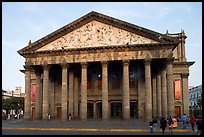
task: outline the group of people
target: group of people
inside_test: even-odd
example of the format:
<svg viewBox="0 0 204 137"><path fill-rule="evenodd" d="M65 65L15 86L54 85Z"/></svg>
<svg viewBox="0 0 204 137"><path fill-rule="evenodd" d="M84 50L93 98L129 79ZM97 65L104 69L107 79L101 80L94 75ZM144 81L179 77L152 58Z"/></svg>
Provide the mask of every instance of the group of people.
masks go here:
<svg viewBox="0 0 204 137"><path fill-rule="evenodd" d="M170 115L170 117L166 119L163 117L161 118L160 123L160 128L162 129L162 133L164 133L167 126L169 130L170 135L171 133L172 135L173 129L178 127L178 122L181 122L182 122L182 129L186 129L186 125L189 123L191 124L191 128L194 133L195 129L195 125L197 125L197 134L200 135L202 134L202 117L197 119L192 115L190 118L190 120L188 120L188 116L187 118L186 114L183 114L181 117L180 121L179 120L177 117L171 117ZM153 133L151 132L156 131L157 124L157 120L155 118L149 122L150 129L150 133Z"/></svg>

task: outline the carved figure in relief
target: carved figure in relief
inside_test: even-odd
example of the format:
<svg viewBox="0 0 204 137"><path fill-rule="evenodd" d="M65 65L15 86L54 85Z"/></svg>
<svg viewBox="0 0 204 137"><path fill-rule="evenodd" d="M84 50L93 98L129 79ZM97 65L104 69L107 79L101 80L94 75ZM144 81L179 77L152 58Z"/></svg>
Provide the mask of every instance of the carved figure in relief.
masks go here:
<svg viewBox="0 0 204 137"><path fill-rule="evenodd" d="M117 28L115 28L111 25L109 25L98 23L95 21L93 21L73 31L59 39L53 42L50 47L51 49L55 50L64 48L65 49L69 47L72 48L82 47L101 46L116 44L121 44L119 45L125 44L142 43L147 42L151 42L151 40L146 39L133 33Z"/></svg>

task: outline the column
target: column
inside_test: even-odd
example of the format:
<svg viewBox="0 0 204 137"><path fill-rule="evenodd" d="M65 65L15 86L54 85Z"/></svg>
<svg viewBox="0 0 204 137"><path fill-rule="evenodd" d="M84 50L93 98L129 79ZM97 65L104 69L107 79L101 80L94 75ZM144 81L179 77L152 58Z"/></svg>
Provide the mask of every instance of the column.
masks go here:
<svg viewBox="0 0 204 137"><path fill-rule="evenodd" d="M76 77L74 77L74 117L77 118L78 118L78 94L79 90L78 83L79 85L78 81L78 78Z"/></svg>
<svg viewBox="0 0 204 137"><path fill-rule="evenodd" d="M86 120L87 118L87 63L81 63L82 68L81 71L82 71L81 74L81 78L82 76L81 81L81 103L80 108L81 106L80 111L80 116L82 120Z"/></svg>
<svg viewBox="0 0 204 137"><path fill-rule="evenodd" d="M70 112L72 117L73 115L74 104L73 100L74 102L73 97L74 99L73 90L73 83L74 79L73 76L74 78L73 71L69 71L69 114Z"/></svg>
<svg viewBox="0 0 204 137"><path fill-rule="evenodd" d="M122 93L123 91L122 96L123 94L122 99L122 115L123 119L128 120L126 119L130 119L130 100L129 85L129 60L124 60L123 63L123 89Z"/></svg>
<svg viewBox="0 0 204 137"><path fill-rule="evenodd" d="M41 104L40 103L40 93L41 95L40 91L41 92L40 88L41 84L41 74L39 72L35 72L36 74L36 94L35 107L36 115L36 119L40 119Z"/></svg>
<svg viewBox="0 0 204 137"><path fill-rule="evenodd" d="M49 68L51 68L47 65L43 65L43 119L47 119L48 114L49 112L48 113L49 108L48 95L48 89L49 83L48 85L49 81Z"/></svg>
<svg viewBox="0 0 204 137"><path fill-rule="evenodd" d="M102 64L102 118L103 120L107 120L109 118L109 114L108 99L108 62L101 62Z"/></svg>
<svg viewBox="0 0 204 137"><path fill-rule="evenodd" d="M152 94L151 90L152 92L151 87L151 67L150 69L151 65L151 59L146 59L144 60L145 68L145 119L148 120L152 119Z"/></svg>
<svg viewBox="0 0 204 137"><path fill-rule="evenodd" d="M161 92L162 95L161 96L161 100L162 106L161 104L162 110L162 116L166 118L167 116L167 97L166 82L166 71L164 68L161 72L161 85L162 83Z"/></svg>
<svg viewBox="0 0 204 137"><path fill-rule="evenodd" d="M173 58L169 58L171 59L167 59L167 84L168 82L167 87L167 100L168 112L168 116L174 116L174 97L173 82L173 73L172 66Z"/></svg>
<svg viewBox="0 0 204 137"><path fill-rule="evenodd" d="M96 101L94 101L93 104L93 114L94 118L97 118L96 107Z"/></svg>
<svg viewBox="0 0 204 137"><path fill-rule="evenodd" d="M50 83L49 88L50 86L49 91L50 97L49 95L50 99L50 113L52 119L55 115L55 103L54 99L55 101L54 96L54 84L55 86L54 81L50 81Z"/></svg>
<svg viewBox="0 0 204 137"><path fill-rule="evenodd" d="M152 113L154 118L156 118L157 102L157 98L156 91L156 78L155 76L152 80Z"/></svg>
<svg viewBox="0 0 204 137"><path fill-rule="evenodd" d="M138 77L138 116L140 119L145 118L145 108L144 110L145 106L145 87L144 83L145 85L144 77L142 75L144 69L142 68L141 64L138 63L137 67Z"/></svg>
<svg viewBox="0 0 204 137"><path fill-rule="evenodd" d="M182 89L183 95L182 100L183 104L182 102L183 106L182 107L183 109L183 113L187 115L188 117L189 115L189 96L188 83L188 79L189 73L184 73L180 76L182 76Z"/></svg>
<svg viewBox="0 0 204 137"><path fill-rule="evenodd" d="M157 73L156 80L156 87L157 101L156 99L157 103L157 117L160 118L161 116L161 76L160 71L158 75Z"/></svg>
<svg viewBox="0 0 204 137"><path fill-rule="evenodd" d="M61 120L63 121L67 120L67 115L68 117L67 111L68 113L67 108L67 83L68 77L67 79L68 71L68 64L64 63L60 65L62 65L62 89L61 87L62 93L61 95L62 101L61 105L62 103L62 115Z"/></svg>
<svg viewBox="0 0 204 137"><path fill-rule="evenodd" d="M30 66L26 66L26 64L24 67L26 71L25 74L25 95L24 110L25 108L24 113L24 119L31 119L31 70Z"/></svg>

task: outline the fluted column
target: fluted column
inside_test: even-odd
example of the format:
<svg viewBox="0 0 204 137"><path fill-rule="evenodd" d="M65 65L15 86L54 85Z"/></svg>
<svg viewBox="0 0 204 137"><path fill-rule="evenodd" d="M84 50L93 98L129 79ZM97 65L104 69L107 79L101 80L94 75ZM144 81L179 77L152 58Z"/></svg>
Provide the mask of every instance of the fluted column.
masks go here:
<svg viewBox="0 0 204 137"><path fill-rule="evenodd" d="M62 92L61 96L62 100L62 115L61 120L67 120L67 115L68 117L67 111L68 113L67 108L67 95L68 97L67 93L68 95L67 91L68 87L67 88L67 83L68 77L67 79L68 75L67 77L68 73L68 65L67 63L63 63L62 66L62 89L61 87Z"/></svg>
<svg viewBox="0 0 204 137"><path fill-rule="evenodd" d="M145 119L148 120L152 119L152 94L151 90L152 92L151 87L151 59L146 59L144 60L145 68Z"/></svg>
<svg viewBox="0 0 204 137"><path fill-rule="evenodd" d="M123 94L122 99L122 115L123 119L130 119L130 100L129 85L129 62L128 60L124 60L123 63L123 87L122 96Z"/></svg>
<svg viewBox="0 0 204 137"><path fill-rule="evenodd" d="M48 89L49 83L48 85L49 81L49 71L50 65L49 67L46 63L46 65L43 65L43 119L47 119L49 107Z"/></svg>
<svg viewBox="0 0 204 137"><path fill-rule="evenodd" d="M26 71L25 74L25 96L24 109L25 107L24 112L24 119L31 119L31 67L29 66L24 66Z"/></svg>
<svg viewBox="0 0 204 137"><path fill-rule="evenodd" d="M162 87L161 92L162 96L161 94L162 97L161 98L162 106L161 104L162 110L162 115L163 117L167 117L167 91L166 87L167 89L166 82L166 71L164 68L161 72L161 81Z"/></svg>
<svg viewBox="0 0 204 137"><path fill-rule="evenodd" d="M36 94L35 107L36 115L36 119L40 119L40 112L42 109L41 110L40 97L41 92L40 94L41 90L40 92L41 80L41 74L39 72L35 72L36 74Z"/></svg>
<svg viewBox="0 0 204 137"><path fill-rule="evenodd" d="M152 114L155 119L157 115L156 116L157 112L156 114L157 106L157 100L156 87L156 77L152 78Z"/></svg>
<svg viewBox="0 0 204 137"><path fill-rule="evenodd" d="M109 113L108 98L108 62L102 62L102 118L103 120L107 120L109 117Z"/></svg>
<svg viewBox="0 0 204 137"><path fill-rule="evenodd" d="M77 118L78 118L78 94L79 90L78 83L78 78L76 77L74 77L74 117Z"/></svg>
<svg viewBox="0 0 204 137"><path fill-rule="evenodd" d="M160 119L161 115L161 74L159 74L161 73L157 74L156 79L156 86L157 100L157 117L159 117Z"/></svg>
<svg viewBox="0 0 204 137"><path fill-rule="evenodd" d="M168 116L174 116L174 97L173 82L173 70L172 66L173 58L169 58L171 59L167 59L167 84L168 82L167 87L167 100L168 112Z"/></svg>
<svg viewBox="0 0 204 137"><path fill-rule="evenodd" d="M183 110L183 114L187 114L185 115L189 116L189 98L188 100L189 96L188 83L188 79L189 73L182 73L181 77L182 75L182 90L183 94L182 101L183 102L182 105Z"/></svg>
<svg viewBox="0 0 204 137"><path fill-rule="evenodd" d="M69 114L70 112L72 117L73 115L74 104L74 100L73 97L74 99L73 90L73 85L74 77L73 79L74 75L73 77L73 71L69 71Z"/></svg>
<svg viewBox="0 0 204 137"><path fill-rule="evenodd" d="M81 71L82 71L81 74L81 78L82 76L81 81L81 103L80 108L81 106L80 111L80 116L82 120L86 120L87 118L87 63L81 63L82 68Z"/></svg>

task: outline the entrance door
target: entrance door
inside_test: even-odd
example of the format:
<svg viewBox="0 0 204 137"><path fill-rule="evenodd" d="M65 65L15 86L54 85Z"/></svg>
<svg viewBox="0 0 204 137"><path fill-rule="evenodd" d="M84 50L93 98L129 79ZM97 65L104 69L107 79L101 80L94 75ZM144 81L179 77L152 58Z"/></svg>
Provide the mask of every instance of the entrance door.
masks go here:
<svg viewBox="0 0 204 137"><path fill-rule="evenodd" d="M181 106L175 106L175 111L174 116L179 117L181 117Z"/></svg>
<svg viewBox="0 0 204 137"><path fill-rule="evenodd" d="M97 118L102 118L102 103L97 103L97 109L96 107L97 114Z"/></svg>
<svg viewBox="0 0 204 137"><path fill-rule="evenodd" d="M121 118L122 116L122 103L120 102L115 102L111 103L111 117L114 118Z"/></svg>
<svg viewBox="0 0 204 137"><path fill-rule="evenodd" d="M87 103L87 118L93 118L93 103Z"/></svg>
<svg viewBox="0 0 204 137"><path fill-rule="evenodd" d="M56 119L61 119L61 116L62 112L61 111L61 107L57 107L57 114Z"/></svg>
<svg viewBox="0 0 204 137"><path fill-rule="evenodd" d="M130 117L133 118L138 118L138 114L137 103L135 102L130 102Z"/></svg>

